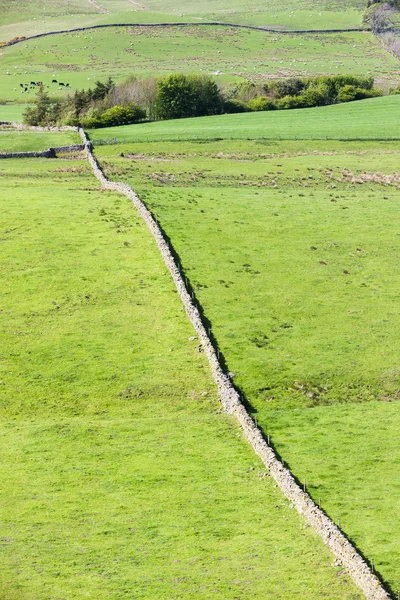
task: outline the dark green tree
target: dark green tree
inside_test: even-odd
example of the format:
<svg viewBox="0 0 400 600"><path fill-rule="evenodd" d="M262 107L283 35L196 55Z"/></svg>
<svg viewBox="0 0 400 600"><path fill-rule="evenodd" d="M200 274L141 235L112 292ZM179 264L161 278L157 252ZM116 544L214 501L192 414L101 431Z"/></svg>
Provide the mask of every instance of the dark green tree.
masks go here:
<svg viewBox="0 0 400 600"><path fill-rule="evenodd" d="M172 74L157 82L157 93L155 101L155 113L157 118L162 119L173 119L211 115L220 113L222 108L222 100L216 83L208 77L204 76L177 74Z"/></svg>
<svg viewBox="0 0 400 600"><path fill-rule="evenodd" d="M61 101L57 99L52 99L43 87L41 85L36 95L34 106L26 108L23 117L25 125L34 126L47 126L56 124L60 116L61 108Z"/></svg>

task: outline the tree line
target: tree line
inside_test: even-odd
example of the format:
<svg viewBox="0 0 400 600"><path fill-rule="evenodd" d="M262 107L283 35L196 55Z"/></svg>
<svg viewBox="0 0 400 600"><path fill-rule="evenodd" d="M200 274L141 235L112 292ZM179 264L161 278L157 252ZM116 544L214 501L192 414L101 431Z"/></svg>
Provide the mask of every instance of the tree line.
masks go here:
<svg viewBox="0 0 400 600"><path fill-rule="evenodd" d="M152 77L143 78L130 76L125 82L117 85L110 77L105 82L97 81L93 89L79 90L62 98L52 98L44 88L40 87L33 106L27 108L24 114L24 123L28 125L69 125L96 128L135 123L145 120L160 120L186 118L231 113L277 110L314 107L380 96L382 91L374 88L374 78L350 75L341 75L273 80L259 84L247 80L220 87L211 77L200 75L171 74L159 79Z"/></svg>

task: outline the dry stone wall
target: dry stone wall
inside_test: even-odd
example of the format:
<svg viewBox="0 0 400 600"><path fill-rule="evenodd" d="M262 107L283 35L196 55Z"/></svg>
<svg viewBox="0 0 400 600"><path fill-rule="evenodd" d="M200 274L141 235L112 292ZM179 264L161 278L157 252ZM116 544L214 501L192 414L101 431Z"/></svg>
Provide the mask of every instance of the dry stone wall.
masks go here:
<svg viewBox="0 0 400 600"><path fill-rule="evenodd" d="M199 23L189 22L140 23L115 23L94 25L69 29L45 32L25 37L20 37L9 41L3 46L10 46L47 36L54 35L87 31L96 29L128 27L153 28L188 27L208 27L213 26L262 31L267 33L280 34L303 34L308 33L315 34L371 31L370 27L358 28L315 29L288 30L276 29L271 27L241 24L213 21Z"/></svg>
<svg viewBox="0 0 400 600"><path fill-rule="evenodd" d="M178 266L175 261L169 245L165 239L155 219L136 193L125 183L109 181L104 175L92 151L92 147L84 131L80 130L86 153L95 175L104 189L122 193L129 198L144 220L154 237L166 265L170 272L189 318L200 340L210 365L213 377L218 387L220 400L226 412L236 417L248 441L267 468L281 490L305 520L322 538L334 554L337 562L343 566L369 600L390 600L390 596L362 557L339 529L313 501L309 495L299 486L292 474L278 459L273 449L269 446L253 420L247 412L229 378L224 372L218 359L217 353L208 335L199 311L187 290Z"/></svg>
<svg viewBox="0 0 400 600"><path fill-rule="evenodd" d="M67 153L81 151L85 150L85 144L79 144L81 145L76 144L76 145L65 146L50 148L46 151L34 152L24 152L4 153L0 153L0 159L11 158L54 158L57 156L57 153Z"/></svg>

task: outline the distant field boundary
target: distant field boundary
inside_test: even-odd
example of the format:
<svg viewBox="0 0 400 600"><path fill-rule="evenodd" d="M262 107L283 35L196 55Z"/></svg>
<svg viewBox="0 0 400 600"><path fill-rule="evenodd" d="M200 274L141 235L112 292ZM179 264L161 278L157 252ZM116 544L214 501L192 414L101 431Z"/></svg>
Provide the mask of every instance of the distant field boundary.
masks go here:
<svg viewBox="0 0 400 600"><path fill-rule="evenodd" d="M240 396L222 367L218 346L212 342L210 329L207 329L198 306L181 271L179 259L155 218L142 200L127 183L110 181L104 174L93 152L92 145L83 129L79 129L82 141L85 145L85 152L95 175L104 189L120 193L130 199L152 234L166 266L169 270L189 319L197 334L209 362L213 378L218 388L220 401L226 412L236 417L249 443L267 468L279 487L286 497L329 547L340 564L344 566L355 583L363 592L368 600L390 600L390 596L385 590L381 582L358 551L335 524L313 501L304 487L300 485L287 467L278 458L270 444L265 440L262 433L247 411Z"/></svg>
<svg viewBox="0 0 400 600"><path fill-rule="evenodd" d="M79 151L83 151L86 147L82 144L78 144L74 145L70 145L66 146L54 147L48 149L44 151L20 152L6 153L0 153L0 159L15 158L56 158L58 153L70 153Z"/></svg>
<svg viewBox="0 0 400 600"><path fill-rule="evenodd" d="M200 23L186 22L154 23L125 23L101 24L76 28L41 33L25 37L20 37L5 43L2 47L8 47L20 43L48 36L86 31L105 28L131 27L140 28L157 28L180 27L221 27L245 29L258 31L268 33L289 35L300 34L327 34L357 32L371 32L371 28L314 29L310 30L285 30L241 24L227 23L215 21L208 22L198 22Z"/></svg>

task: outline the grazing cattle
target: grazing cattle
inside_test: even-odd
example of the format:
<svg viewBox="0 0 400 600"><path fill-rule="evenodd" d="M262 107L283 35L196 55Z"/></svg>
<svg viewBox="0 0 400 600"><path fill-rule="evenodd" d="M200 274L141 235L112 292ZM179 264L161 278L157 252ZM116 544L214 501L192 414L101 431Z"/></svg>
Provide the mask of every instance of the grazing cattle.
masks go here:
<svg viewBox="0 0 400 600"><path fill-rule="evenodd" d="M67 83L66 82L65 87L69 87L70 85L71 84Z"/></svg>
<svg viewBox="0 0 400 600"><path fill-rule="evenodd" d="M31 81L30 84L31 86L35 86L36 84L36 82Z"/></svg>
<svg viewBox="0 0 400 600"><path fill-rule="evenodd" d="M52 82L53 83L58 83L57 80L53 79Z"/></svg>
<svg viewBox="0 0 400 600"><path fill-rule="evenodd" d="M41 82L36 82L36 84L37 86L42 87L43 86L43 82L39 81Z"/></svg>
<svg viewBox="0 0 400 600"><path fill-rule="evenodd" d="M66 85L62 82L59 82L59 86L64 86Z"/></svg>
<svg viewBox="0 0 400 600"><path fill-rule="evenodd" d="M20 87L24 87L25 86L21 83L20 82Z"/></svg>

